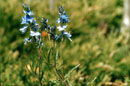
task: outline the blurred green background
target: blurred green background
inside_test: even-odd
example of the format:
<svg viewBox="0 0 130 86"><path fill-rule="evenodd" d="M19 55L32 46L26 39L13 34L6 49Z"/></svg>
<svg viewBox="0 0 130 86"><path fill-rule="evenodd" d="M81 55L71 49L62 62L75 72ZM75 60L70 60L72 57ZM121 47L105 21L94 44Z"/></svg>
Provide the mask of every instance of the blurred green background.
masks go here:
<svg viewBox="0 0 130 86"><path fill-rule="evenodd" d="M71 83L75 86L86 86L90 82L96 77L96 80L90 86L119 86L126 84L129 86L130 78L130 39L121 34L120 35L120 30L122 22L123 8L123 0L54 0L53 11L50 11L49 0L0 0L0 80L1 86L34 86L31 84L35 81L28 72L25 66L28 64L28 57L32 55L31 51L33 51L31 47L24 46L23 38L27 35L22 35L19 30L21 21L21 17L23 16L22 8L22 4L25 3L29 4L30 7L38 21L39 21L42 16L48 18L50 25L54 25L58 17L58 6L62 5L70 16L70 21L71 21L68 25L68 29L72 34L72 41L71 43L67 41L65 42L63 47L64 65L67 71L76 65L80 63L80 68L73 72L70 78Z"/></svg>

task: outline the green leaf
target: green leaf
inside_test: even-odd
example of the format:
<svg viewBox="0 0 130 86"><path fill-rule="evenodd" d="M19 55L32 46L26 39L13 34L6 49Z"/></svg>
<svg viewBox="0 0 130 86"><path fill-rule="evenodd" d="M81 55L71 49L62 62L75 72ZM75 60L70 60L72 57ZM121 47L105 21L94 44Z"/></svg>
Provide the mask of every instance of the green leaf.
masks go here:
<svg viewBox="0 0 130 86"><path fill-rule="evenodd" d="M92 81L87 83L87 86L91 85L93 82L94 84L94 82L97 78L96 76Z"/></svg>
<svg viewBox="0 0 130 86"><path fill-rule="evenodd" d="M71 82L67 79L68 80L66 80L69 85L70 86L72 86Z"/></svg>
<svg viewBox="0 0 130 86"><path fill-rule="evenodd" d="M50 48L48 52L47 58L48 60L49 65L50 63L50 59L52 48Z"/></svg>
<svg viewBox="0 0 130 86"><path fill-rule="evenodd" d="M35 61L34 63L34 57L32 57L32 64L31 68L34 69L34 65Z"/></svg>
<svg viewBox="0 0 130 86"><path fill-rule="evenodd" d="M56 52L56 56L55 60L57 61L58 57L58 49Z"/></svg>
<svg viewBox="0 0 130 86"><path fill-rule="evenodd" d="M80 66L80 64L78 64L78 65L71 69L64 77L66 79L69 75L70 77L70 75L74 70Z"/></svg>
<svg viewBox="0 0 130 86"><path fill-rule="evenodd" d="M37 69L39 64L38 63L37 61L34 72L36 76L37 72Z"/></svg>
<svg viewBox="0 0 130 86"><path fill-rule="evenodd" d="M43 67L42 69L41 73L42 72L40 77L41 81L44 75L44 73L45 71Z"/></svg>

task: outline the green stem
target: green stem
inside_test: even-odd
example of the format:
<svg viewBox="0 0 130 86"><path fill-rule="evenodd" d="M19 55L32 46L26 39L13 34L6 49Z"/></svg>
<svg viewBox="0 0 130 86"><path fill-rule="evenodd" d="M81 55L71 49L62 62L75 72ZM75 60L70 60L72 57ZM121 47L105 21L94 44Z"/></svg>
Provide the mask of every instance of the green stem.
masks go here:
<svg viewBox="0 0 130 86"><path fill-rule="evenodd" d="M54 66L56 73L61 81L63 82L65 86L69 86L67 82L64 80L64 76L59 72L57 68L56 63L57 62L55 58L54 61ZM54 48L54 54L56 54L56 50ZM55 47L56 48L55 42L53 43Z"/></svg>
<svg viewBox="0 0 130 86"><path fill-rule="evenodd" d="M55 66L55 70L59 78L64 84L66 86L70 86L68 84L64 79L64 78L60 73L56 67Z"/></svg>
<svg viewBox="0 0 130 86"><path fill-rule="evenodd" d="M41 66L40 68L41 64L41 61L40 63L41 57L41 49L40 47L38 54L39 52L39 73L38 77L39 81L39 86L42 86L42 79L40 78L41 74Z"/></svg>

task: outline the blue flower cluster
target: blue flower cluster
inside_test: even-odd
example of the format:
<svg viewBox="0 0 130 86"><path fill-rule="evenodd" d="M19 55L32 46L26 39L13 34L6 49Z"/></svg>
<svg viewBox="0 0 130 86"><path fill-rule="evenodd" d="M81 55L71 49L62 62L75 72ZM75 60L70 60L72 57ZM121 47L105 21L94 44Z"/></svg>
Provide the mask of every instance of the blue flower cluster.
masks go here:
<svg viewBox="0 0 130 86"><path fill-rule="evenodd" d="M51 39L56 40L60 39L59 38L59 37L56 33L56 26L52 26L51 28L51 26L46 23L48 23L48 19L44 18L43 17L41 22L43 25L43 29L49 34L50 34Z"/></svg>
<svg viewBox="0 0 130 86"><path fill-rule="evenodd" d="M69 18L67 14L66 16L66 13L63 8L62 6L59 7L59 11L58 14L59 12L59 17L57 21L57 23L58 23L62 24L60 25L65 24L69 22Z"/></svg>
<svg viewBox="0 0 130 86"><path fill-rule="evenodd" d="M46 23L48 23L48 19L44 18L43 17L41 23L43 24L43 28L49 35L50 33L51 38L54 40L62 39L62 38L66 37L71 41L72 41L71 38L71 34L67 32L66 32L65 28L66 30L67 26L66 24L69 22L69 18L67 14L66 16L66 13L61 5L59 8L59 17L57 21L56 22L60 24L57 28L58 30L58 32L56 30L56 26L50 27L51 26ZM60 35L59 35L56 33L60 32Z"/></svg>
<svg viewBox="0 0 130 86"><path fill-rule="evenodd" d="M59 27L53 26L51 26L46 23L48 23L48 19L44 18L42 18L41 23L42 23L41 27L38 23L37 25L35 18L34 20L34 16L33 11L32 13L29 7L29 6L24 4L23 6L24 10L23 11L25 15L24 16L23 18L22 16L22 20L21 24L23 25L22 29L21 27L20 30L22 33L23 34L27 32L28 31L30 32L30 36L29 37L24 39L25 43L24 41L25 46L28 42L35 42L40 46L44 45L43 44L41 35L41 31L43 31L43 30L47 32L50 36L51 39L53 40L57 40L61 39L60 40L66 37L67 38L71 41L72 41L71 38L71 34L67 32L66 33L67 24L69 21L69 17L64 10L62 6L59 7L59 17L57 21L56 22L61 25L57 26ZM61 34L58 34L59 33Z"/></svg>
<svg viewBox="0 0 130 86"><path fill-rule="evenodd" d="M37 45L43 45L42 41L41 34L39 31L39 27L37 23L36 24L36 20L34 20L34 15L31 11L28 5L23 4L24 11L23 9L23 11L25 15L26 16L22 17L22 22L20 23L24 26L21 28L20 27L20 31L24 34L29 28L30 34L31 35L27 38L25 38L24 42L25 41L24 43L26 46L27 42L32 42L33 41L37 43L39 44Z"/></svg>
<svg viewBox="0 0 130 86"><path fill-rule="evenodd" d="M66 25L69 21L69 17L70 16L66 15L66 13L61 5L59 8L59 17L57 21L57 23L61 24L56 28L61 32L60 36L61 37L59 38L66 37L71 41L72 41L71 38L71 34L67 32L66 31L67 25Z"/></svg>

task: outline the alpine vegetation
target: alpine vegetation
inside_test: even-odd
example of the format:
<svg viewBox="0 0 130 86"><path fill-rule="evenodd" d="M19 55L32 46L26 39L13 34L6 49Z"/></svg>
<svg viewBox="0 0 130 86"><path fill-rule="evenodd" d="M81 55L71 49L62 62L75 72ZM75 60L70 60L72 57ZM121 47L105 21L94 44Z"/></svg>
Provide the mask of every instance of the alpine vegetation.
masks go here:
<svg viewBox="0 0 130 86"><path fill-rule="evenodd" d="M39 86L44 86L51 82L52 83L56 82L54 83L61 86L64 84L66 86L72 86L69 80L68 81L68 76L70 75L72 71L78 67L80 66L78 65L68 72L69 73L64 74L60 71L64 70L61 68L59 68L59 65L63 65L58 63L58 59L60 56L58 51L58 47L56 45L60 44L56 42L57 41L62 43L65 38L66 38L70 41L72 41L71 39L71 35L70 33L66 31L68 21L69 22L70 22L69 17L66 13L62 6L59 7L59 11L58 14L59 16L56 22L57 24L58 22L58 26L54 25L54 26L49 25L48 23L48 19L44 18L45 17L41 18L40 24L37 23L33 13L27 4L23 4L23 9L24 17L22 17L22 21L21 24L23 25L21 29L20 27L20 30L22 33L23 34L27 33L27 37L24 39L24 43L25 45L30 42L30 43L35 44L36 44L36 53L38 50L38 52L35 56L37 55L37 57L35 58L33 57L31 60L32 63L31 64L27 64L27 69L32 72L30 73L37 78ZM47 80L47 79L44 74L46 72L44 71L48 71L52 72L51 74L55 73L57 79L52 81L53 80ZM46 47L48 46L43 45L43 42L49 41L52 42L50 46L50 47L47 48L47 51L44 51L44 46ZM42 33L43 31L47 33L48 37L49 40L43 40ZM49 71L53 69L55 70L53 71ZM34 60L34 58L35 59L35 63ZM31 66L32 64L33 66L33 67ZM38 72L36 71L37 69L38 71ZM58 45L60 46L62 45ZM35 84L37 84L36 82ZM61 54L61 51L60 52ZM45 69L46 67L46 70Z"/></svg>

